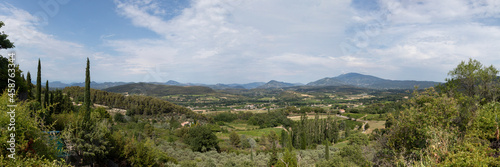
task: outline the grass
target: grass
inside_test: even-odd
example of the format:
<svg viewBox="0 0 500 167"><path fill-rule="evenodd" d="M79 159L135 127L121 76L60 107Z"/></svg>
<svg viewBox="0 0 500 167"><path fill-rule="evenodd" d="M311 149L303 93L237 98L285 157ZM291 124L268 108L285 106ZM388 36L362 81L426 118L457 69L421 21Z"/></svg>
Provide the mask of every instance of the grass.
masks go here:
<svg viewBox="0 0 500 167"><path fill-rule="evenodd" d="M337 143L334 144L333 147L339 149L344 147L348 145L348 140L347 140L345 141L344 141Z"/></svg>
<svg viewBox="0 0 500 167"><path fill-rule="evenodd" d="M275 131L279 135L282 129L280 128L264 128L262 129L258 129L246 131L237 131L238 134L243 135L255 137L259 137L263 134L267 135L271 133L271 131Z"/></svg>
<svg viewBox="0 0 500 167"><path fill-rule="evenodd" d="M228 125L232 127L236 130L238 131L242 131L251 130L259 128L259 126L251 125L250 125L244 122L232 122L230 123L225 123Z"/></svg>
<svg viewBox="0 0 500 167"><path fill-rule="evenodd" d="M240 135L244 135L248 137L252 137L254 138L261 137L263 134L267 136L267 135L271 133L271 131L274 131L279 135L281 131L281 128L264 128L262 129L258 129L242 131L236 131L236 133ZM229 139L229 134L231 133L224 133L218 132L220 133L216 133L217 137L220 139Z"/></svg>
<svg viewBox="0 0 500 167"><path fill-rule="evenodd" d="M342 115L352 118L358 119L366 115L367 114L355 113L347 113Z"/></svg>
<svg viewBox="0 0 500 167"><path fill-rule="evenodd" d="M289 116L288 117L288 118L294 121L299 121L301 116L302 115L291 115ZM319 114L319 119L326 119L328 118L328 114ZM315 119L315 115L313 114L311 115L307 115L307 118L310 119ZM331 114L329 115L333 118L337 118L334 114Z"/></svg>
<svg viewBox="0 0 500 167"><path fill-rule="evenodd" d="M370 126L365 132L366 134L370 134L374 129L384 129L385 127L385 121L368 121L369 126Z"/></svg>
<svg viewBox="0 0 500 167"><path fill-rule="evenodd" d="M387 117L386 116L385 114L367 114L367 116L363 119L366 120L381 121L385 121Z"/></svg>

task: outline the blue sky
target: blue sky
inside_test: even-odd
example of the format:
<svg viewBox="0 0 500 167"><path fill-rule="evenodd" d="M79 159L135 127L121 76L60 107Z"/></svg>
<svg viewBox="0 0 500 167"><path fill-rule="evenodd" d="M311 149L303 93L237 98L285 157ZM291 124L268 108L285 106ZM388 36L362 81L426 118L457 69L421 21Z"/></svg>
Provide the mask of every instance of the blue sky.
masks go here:
<svg viewBox="0 0 500 167"><path fill-rule="evenodd" d="M375 1L353 0L196 0L189 1L177 0L163 1L159 0L5 0L0 3L0 19L7 25L1 28L16 45L16 49L0 51L3 56L9 51L17 52L17 62L25 72L30 71L34 77L38 58L42 59L42 79L51 81L84 82L85 61L88 56L91 61L91 77L93 81L165 82L169 80L197 83L243 83L274 80L305 83L326 77L331 77L350 72L356 72L390 79L444 81L448 72L461 61L471 58L479 60L484 64L500 68L500 1L490 0L424 0L416 1L382 0Z"/></svg>

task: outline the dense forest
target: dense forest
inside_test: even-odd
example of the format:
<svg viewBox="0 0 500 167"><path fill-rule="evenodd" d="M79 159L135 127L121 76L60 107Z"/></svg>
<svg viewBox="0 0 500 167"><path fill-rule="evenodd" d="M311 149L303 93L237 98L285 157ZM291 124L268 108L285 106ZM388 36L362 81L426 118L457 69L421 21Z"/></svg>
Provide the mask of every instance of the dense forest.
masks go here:
<svg viewBox="0 0 500 167"><path fill-rule="evenodd" d="M382 96L385 98L372 98L350 99L344 101L363 103L358 106L334 103L327 107L320 107L305 103L293 103L293 98L277 103L283 107L268 103L265 112L258 112L230 110L200 114L188 108L174 104L158 97L114 93L91 88L90 62L87 57L83 87L68 87L61 90L51 89L48 81L42 86L42 63L39 59L35 85L29 72L25 75L19 66L9 57L0 56L1 71L0 124L0 166L173 166L177 167L206 166L317 166L321 167L336 166L500 166L499 114L500 110L500 82L497 76L499 71L494 66L486 66L474 59L463 61L450 71L446 83L424 90L414 90L411 96L401 99L397 96ZM15 47L5 34L1 34L0 49L7 49ZM278 93L285 97L294 97L295 93L285 90ZM365 88L353 88L353 92L363 94ZM392 95L402 93L398 90L383 92ZM325 88L302 91L323 92ZM127 112L117 112L116 109ZM273 102L267 99L262 101Z"/></svg>

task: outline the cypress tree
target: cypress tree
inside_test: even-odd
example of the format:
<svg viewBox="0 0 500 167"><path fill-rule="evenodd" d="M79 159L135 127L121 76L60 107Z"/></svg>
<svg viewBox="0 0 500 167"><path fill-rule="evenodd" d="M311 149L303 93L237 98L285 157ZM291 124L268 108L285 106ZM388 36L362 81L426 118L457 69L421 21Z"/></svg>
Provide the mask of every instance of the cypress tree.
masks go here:
<svg viewBox="0 0 500 167"><path fill-rule="evenodd" d="M46 83L46 87L45 90L46 88L44 95L44 105L43 105L45 109L49 104L49 83L47 79Z"/></svg>
<svg viewBox="0 0 500 167"><path fill-rule="evenodd" d="M49 104L51 104L51 105L55 103L54 100L55 99L54 94L53 92L50 92L50 99Z"/></svg>
<svg viewBox="0 0 500 167"><path fill-rule="evenodd" d="M329 151L329 144L330 144L328 139L326 140L324 140L325 146L325 158L328 162L330 154Z"/></svg>
<svg viewBox="0 0 500 167"><path fill-rule="evenodd" d="M36 94L37 92L36 100L41 104L42 104L41 97L41 63L39 58L38 65L37 79L37 83Z"/></svg>
<svg viewBox="0 0 500 167"><path fill-rule="evenodd" d="M89 58L87 58L86 73L85 80L85 84L84 101L84 107L86 112L90 115L90 108L91 104L90 95L90 70L89 63L90 65Z"/></svg>
<svg viewBox="0 0 500 167"><path fill-rule="evenodd" d="M29 70L27 73L27 85L28 91L27 89L28 95L28 99L31 99L33 96L32 91L33 87L31 86L33 86L31 82L32 82L31 80L31 76Z"/></svg>

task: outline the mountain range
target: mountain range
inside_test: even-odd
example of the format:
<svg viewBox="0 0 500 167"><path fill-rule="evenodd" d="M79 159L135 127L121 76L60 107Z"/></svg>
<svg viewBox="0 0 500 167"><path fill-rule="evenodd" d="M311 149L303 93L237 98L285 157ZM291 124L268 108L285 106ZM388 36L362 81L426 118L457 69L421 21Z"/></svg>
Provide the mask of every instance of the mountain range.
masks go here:
<svg viewBox="0 0 500 167"><path fill-rule="evenodd" d="M308 83L307 86L352 86L365 88L378 89L414 89L415 86L418 86L420 88L425 88L432 87L440 83L439 82L425 81L403 80L392 80L384 79L376 77L369 75L365 75L357 73L346 73L348 74L343 74L336 77L325 78L312 82Z"/></svg>
<svg viewBox="0 0 500 167"><path fill-rule="evenodd" d="M383 79L378 77L356 73L348 73L333 77L328 77L305 84L297 83L289 83L272 80L266 83L264 82L255 82L244 84L208 84L186 83L182 83L171 80L163 83L159 82L150 83L152 84L178 86L200 86L218 90L223 89L271 89L291 87L312 87L335 86L349 86L374 89L413 89L417 85L420 89L425 88L432 87L440 83L439 82L427 81L401 80L393 80ZM91 87L95 89L104 89L122 85L135 84L134 82L105 82L103 83L91 82ZM71 86L84 86L84 83L75 83L67 84L57 81L48 83L51 88L61 88Z"/></svg>

